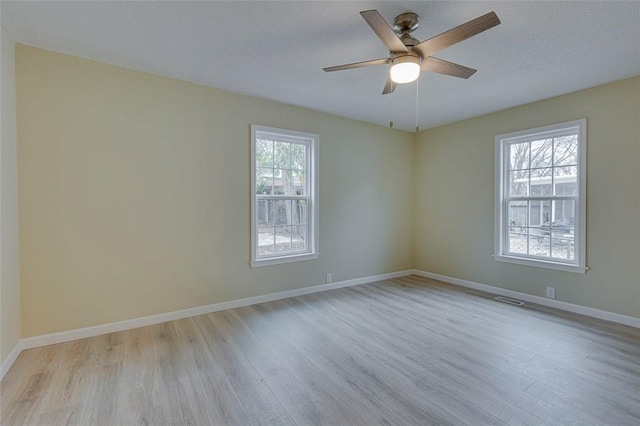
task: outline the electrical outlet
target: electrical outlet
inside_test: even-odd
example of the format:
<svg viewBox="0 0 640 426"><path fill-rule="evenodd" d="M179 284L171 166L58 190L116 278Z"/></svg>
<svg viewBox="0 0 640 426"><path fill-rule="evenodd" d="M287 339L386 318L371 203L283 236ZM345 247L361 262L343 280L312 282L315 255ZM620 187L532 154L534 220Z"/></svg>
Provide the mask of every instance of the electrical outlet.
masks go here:
<svg viewBox="0 0 640 426"><path fill-rule="evenodd" d="M331 273L327 273L326 276L326 283L331 283L332 281L332 275Z"/></svg>
<svg viewBox="0 0 640 426"><path fill-rule="evenodd" d="M548 298L555 299L556 297L555 292L555 288L553 287L546 287L546 297Z"/></svg>

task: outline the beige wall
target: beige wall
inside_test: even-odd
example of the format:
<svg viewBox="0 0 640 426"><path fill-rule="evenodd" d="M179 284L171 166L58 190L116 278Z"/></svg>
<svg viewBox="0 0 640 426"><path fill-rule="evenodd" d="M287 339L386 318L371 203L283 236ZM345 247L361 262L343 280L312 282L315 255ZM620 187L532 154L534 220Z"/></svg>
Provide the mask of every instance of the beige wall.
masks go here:
<svg viewBox="0 0 640 426"><path fill-rule="evenodd" d="M20 240L22 284L23 337L78 328L324 283L328 271L338 281L411 268L412 179L410 167L415 135L368 124L24 46L16 46L18 104ZM250 269L250 197L249 176L250 127L252 123L320 134L320 260Z"/></svg>
<svg viewBox="0 0 640 426"><path fill-rule="evenodd" d="M0 215L0 364L5 361L20 339L20 287L18 253L18 206L17 183L17 165L16 152L17 148L16 127L16 105L14 43L4 30L0 27L0 48L1 52L0 63Z"/></svg>
<svg viewBox="0 0 640 426"><path fill-rule="evenodd" d="M640 77L625 80L421 132L417 139L414 165L416 202L414 252L414 268L544 297L546 286L555 286L558 300L632 316L640 317ZM494 166L494 135L587 117L587 217L587 264L592 269L584 275L502 263L493 261Z"/></svg>

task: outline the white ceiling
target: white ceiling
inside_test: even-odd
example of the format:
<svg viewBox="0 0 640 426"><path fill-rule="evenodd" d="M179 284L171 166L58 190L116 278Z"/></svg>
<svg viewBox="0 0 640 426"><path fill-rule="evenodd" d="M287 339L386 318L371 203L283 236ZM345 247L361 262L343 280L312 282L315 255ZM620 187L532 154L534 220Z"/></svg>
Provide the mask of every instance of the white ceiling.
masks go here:
<svg viewBox="0 0 640 426"><path fill-rule="evenodd" d="M421 41L492 10L496 12L503 24L434 55L479 70L468 80L424 72L420 78L419 115L420 128L424 129L640 74L640 2L595 2L481 1L465 2L351 1L279 2L257 1L215 2L8 2L2 1L2 25L16 42L188 81L386 126L391 118L392 102L395 127L414 131L416 113L415 84L400 86L392 96L381 96L387 73L386 65L329 73L322 72L323 67L385 57L389 53L358 13L363 10L377 9L389 23L401 12L413 11L421 17L420 27L412 34Z"/></svg>

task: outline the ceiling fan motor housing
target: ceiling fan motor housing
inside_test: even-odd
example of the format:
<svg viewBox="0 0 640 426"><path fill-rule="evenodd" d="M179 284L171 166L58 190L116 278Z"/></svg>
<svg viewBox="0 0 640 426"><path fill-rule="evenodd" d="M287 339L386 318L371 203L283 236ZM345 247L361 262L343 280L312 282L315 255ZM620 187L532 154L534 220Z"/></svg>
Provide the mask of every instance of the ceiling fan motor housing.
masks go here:
<svg viewBox="0 0 640 426"><path fill-rule="evenodd" d="M412 12L407 12L397 16L394 20L393 25L393 29L397 34L401 35L406 33L407 34L414 31L418 27L419 23L419 16Z"/></svg>
<svg viewBox="0 0 640 426"><path fill-rule="evenodd" d="M399 37L403 44L410 49L420 43L421 42L409 34L405 33L406 34L403 34Z"/></svg>
<svg viewBox="0 0 640 426"><path fill-rule="evenodd" d="M411 50L415 46L421 42L409 34L419 26L419 16L412 12L407 12L397 16L394 20L393 29L398 35L403 44Z"/></svg>

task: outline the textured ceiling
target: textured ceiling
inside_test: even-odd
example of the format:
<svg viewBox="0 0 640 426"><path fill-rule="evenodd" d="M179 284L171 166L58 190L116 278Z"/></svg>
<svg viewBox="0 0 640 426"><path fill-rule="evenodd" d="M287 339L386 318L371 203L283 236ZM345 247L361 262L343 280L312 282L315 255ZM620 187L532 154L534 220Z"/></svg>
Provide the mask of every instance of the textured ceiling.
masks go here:
<svg viewBox="0 0 640 426"><path fill-rule="evenodd" d="M369 2L330 1L300 2L239 1L233 2L8 2L2 1L2 25L16 42L263 98L383 125L393 116L396 128L414 130L416 122L415 84L402 85L391 97L380 95L388 72L386 65L329 73L322 72L323 67L384 57L389 53L358 13L362 10L377 9L389 23L401 12L414 11L421 17L420 27L412 34L420 40L426 39L492 10L500 17L502 24L439 53L437 57L479 69L469 81L425 72L419 80L419 125L423 129L640 74L640 2L540 2L536 1L412 2L399 1Z"/></svg>

